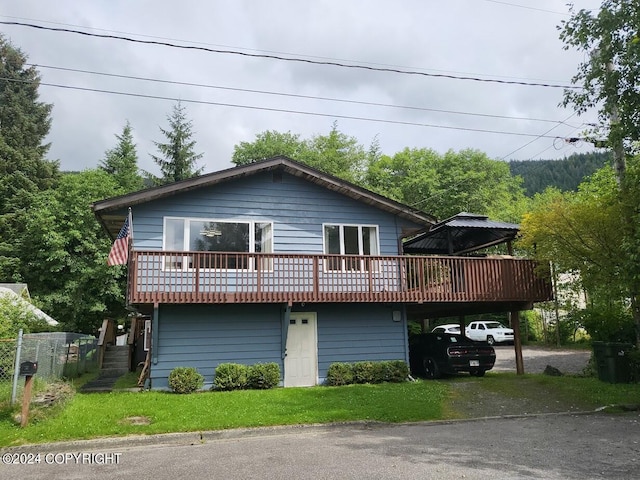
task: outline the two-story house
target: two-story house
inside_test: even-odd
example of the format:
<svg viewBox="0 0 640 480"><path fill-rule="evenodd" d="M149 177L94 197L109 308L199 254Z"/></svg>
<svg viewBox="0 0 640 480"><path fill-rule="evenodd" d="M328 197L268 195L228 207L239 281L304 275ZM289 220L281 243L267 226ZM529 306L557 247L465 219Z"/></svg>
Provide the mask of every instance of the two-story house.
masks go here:
<svg viewBox="0 0 640 480"><path fill-rule="evenodd" d="M275 362L281 366L283 386L304 386L322 383L331 362L408 359L407 316L420 318L468 313L485 304L492 310L516 310L530 308L533 301L546 300L550 294L547 284L535 276L533 262L520 259L494 259L444 255L404 255L402 240L430 230L437 222L427 214L284 157L279 157L101 201L92 205L96 216L114 239L131 208L132 243L128 261L127 303L152 319L150 376L152 388L166 388L169 373L175 366L195 366L211 384L215 367L222 362L244 363Z"/></svg>

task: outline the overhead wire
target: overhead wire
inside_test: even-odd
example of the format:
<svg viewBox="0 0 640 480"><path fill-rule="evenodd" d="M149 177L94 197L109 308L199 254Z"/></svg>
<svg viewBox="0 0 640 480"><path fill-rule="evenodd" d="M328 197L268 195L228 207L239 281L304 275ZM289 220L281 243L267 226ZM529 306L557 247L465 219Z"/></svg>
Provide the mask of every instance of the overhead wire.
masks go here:
<svg viewBox="0 0 640 480"><path fill-rule="evenodd" d="M512 120L520 120L559 124L564 124L572 128L572 125L566 124L565 121L557 120L491 114L459 111L412 106L408 105L398 105L375 102L352 100L329 97L307 95L251 89L197 83L127 75L55 66L28 63L27 65L40 68L102 76L166 84L214 89L246 93L252 93L293 98L310 99L368 106L403 109L417 111L421 111L459 115Z"/></svg>
<svg viewBox="0 0 640 480"><path fill-rule="evenodd" d="M531 144L537 140L541 138L548 138L545 136L559 126L559 124L552 127L548 130L546 131L538 137L533 139L524 145L501 157L500 156L501 160L504 160L509 156L523 149ZM574 116L578 112L574 112L566 118L562 123L566 122L567 121Z"/></svg>
<svg viewBox="0 0 640 480"><path fill-rule="evenodd" d="M91 30L128 35L138 37L155 39L186 43L197 45L214 46L254 52L274 53L279 55L296 56L329 60L344 62L358 63L366 65L375 65L389 67L395 67L405 69L410 69L410 67L378 62L360 61L317 55L304 54L252 48L224 45L192 40L179 39L167 37L100 28L96 27L73 24L21 17L4 15L0 15L0 18L7 18L47 24L78 28L88 28ZM423 71L444 72L462 75L499 78L505 78L525 80L543 80L539 79L492 74L474 73L461 71L437 69L433 68L420 68L418 69Z"/></svg>
<svg viewBox="0 0 640 480"><path fill-rule="evenodd" d="M38 85L80 91L110 94L115 95L150 99L169 100L169 101L227 107L302 115L324 117L389 124L453 130L527 137L546 138L554 138L556 137L519 132L461 127L395 120L366 117L295 110L247 105L180 98L146 94L135 93L58 84L46 82L38 82ZM0 76L0 80L18 83L35 83L31 81L14 79Z"/></svg>
<svg viewBox="0 0 640 480"><path fill-rule="evenodd" d="M236 50L208 48L203 46L183 45L155 40L143 40L117 35L98 34L74 29L51 27L21 22L9 21L0 21L0 24L19 26L49 31L69 33L96 38L113 39L142 44L165 46L178 49L204 51L211 53L234 55L247 57L326 66L333 66L342 68L363 70L435 78L481 82L525 86L532 86L549 88L578 89L583 88L578 86L536 82L529 82L491 78L484 78L437 73L432 73L394 68L378 67L360 64L351 64L332 61L323 61L300 57L284 56L272 54L263 54L244 52Z"/></svg>
<svg viewBox="0 0 640 480"><path fill-rule="evenodd" d="M508 6L543 12L566 16L570 16L570 14L566 12L561 12L544 9L525 5L515 4L503 1L495 0L483 0L483 1L491 3L499 4Z"/></svg>

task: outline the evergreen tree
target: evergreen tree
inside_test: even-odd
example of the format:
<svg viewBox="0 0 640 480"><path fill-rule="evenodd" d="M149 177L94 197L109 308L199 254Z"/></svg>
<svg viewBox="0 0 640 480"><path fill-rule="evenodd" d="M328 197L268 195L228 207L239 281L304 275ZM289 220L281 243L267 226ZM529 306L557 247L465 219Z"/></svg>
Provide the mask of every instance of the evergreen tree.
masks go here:
<svg viewBox="0 0 640 480"><path fill-rule="evenodd" d="M204 155L201 153L197 154L193 151L196 143L192 138L192 122L187 119L185 109L179 101L173 108L172 114L167 117L170 129L159 128L167 139L167 143L154 142L162 156L152 155L153 160L159 165L162 173L162 178L150 176L154 183L160 185L174 182L197 176L202 172L202 168L196 170L196 162Z"/></svg>
<svg viewBox="0 0 640 480"><path fill-rule="evenodd" d="M28 207L34 194L52 187L59 176L58 163L50 161L45 158L49 145L43 142L50 129L52 105L39 101L38 91L40 80L39 72L33 67L26 67L27 56L0 35L0 281L15 281L19 279L20 260L17 254L17 245L21 242L23 226L21 218Z"/></svg>
<svg viewBox="0 0 640 480"><path fill-rule="evenodd" d="M105 152L105 158L100 163L100 168L113 176L117 183L127 192L132 192L143 188L143 178L140 176L137 163L138 157L137 158L136 146L133 141L132 129L128 120L124 127L121 135L115 135L119 142L114 148Z"/></svg>

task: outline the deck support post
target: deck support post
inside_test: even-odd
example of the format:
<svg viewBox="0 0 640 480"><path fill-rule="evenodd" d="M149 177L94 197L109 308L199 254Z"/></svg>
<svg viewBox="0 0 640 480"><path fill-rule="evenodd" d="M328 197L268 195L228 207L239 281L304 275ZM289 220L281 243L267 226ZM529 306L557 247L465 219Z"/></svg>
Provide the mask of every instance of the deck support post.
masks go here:
<svg viewBox="0 0 640 480"><path fill-rule="evenodd" d="M522 352L522 347L520 335L520 326L519 311L515 310L510 312L511 320L511 327L514 331L514 345L516 365L516 371L517 375L524 375L524 368Z"/></svg>
<svg viewBox="0 0 640 480"><path fill-rule="evenodd" d="M158 362L158 340L159 310L159 303L154 303L151 334L152 338L151 346L152 358L152 362L155 366Z"/></svg>
<svg viewBox="0 0 640 480"><path fill-rule="evenodd" d="M286 356L286 345L288 333L288 329L289 325L292 303L290 302L284 305L282 319L282 325L281 354L283 361Z"/></svg>

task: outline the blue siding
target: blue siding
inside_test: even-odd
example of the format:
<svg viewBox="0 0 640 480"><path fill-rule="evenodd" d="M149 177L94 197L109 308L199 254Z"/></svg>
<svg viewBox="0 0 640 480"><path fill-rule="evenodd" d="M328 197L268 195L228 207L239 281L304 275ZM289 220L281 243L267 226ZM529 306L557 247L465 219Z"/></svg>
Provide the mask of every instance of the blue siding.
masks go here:
<svg viewBox="0 0 640 480"><path fill-rule="evenodd" d="M397 322L393 321L393 310L403 311L402 305L358 304L322 304L314 306L318 316L318 358L320 382L324 381L329 365L334 362L352 362L368 360L374 361L391 360L404 360L408 362L407 327L404 312L401 316L401 321Z"/></svg>
<svg viewBox="0 0 640 480"><path fill-rule="evenodd" d="M403 228L417 228L421 227L396 216L294 176L282 174L282 183L273 183L271 173L262 173L247 178L227 182L220 185L178 194L173 196L132 207L135 248L160 250L162 246L163 217L168 216L217 219L222 220L255 220L272 221L274 225L274 253L323 253L322 223L370 224L379 226L380 255L398 255L398 240Z"/></svg>
<svg viewBox="0 0 640 480"><path fill-rule="evenodd" d="M205 378L205 388L211 387L215 368L219 363L234 362L249 365L261 362L277 362L283 372L282 351L282 309L280 305L267 304L263 305L193 305L181 306L161 305L159 313L158 340L158 363L151 366L152 388L157 389L167 388L167 378L172 369L179 366L194 366ZM292 310L317 312L318 366L319 383L323 383L329 365L334 362L353 362L365 360L408 360L407 341L407 327L404 313L399 322L393 320L393 310L402 310L402 305L356 304L318 304Z"/></svg>
<svg viewBox="0 0 640 480"><path fill-rule="evenodd" d="M231 362L249 365L261 362L277 362L283 368L281 356L281 305L267 305L161 305L159 312L158 341L158 363L151 366L151 380L153 389L168 388L167 378L172 369L179 366L195 367L205 378L205 388L211 387L215 369L219 363Z"/></svg>

